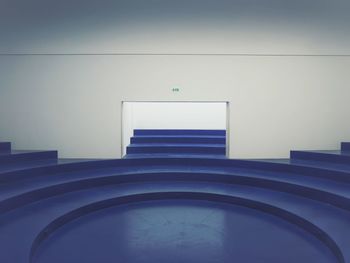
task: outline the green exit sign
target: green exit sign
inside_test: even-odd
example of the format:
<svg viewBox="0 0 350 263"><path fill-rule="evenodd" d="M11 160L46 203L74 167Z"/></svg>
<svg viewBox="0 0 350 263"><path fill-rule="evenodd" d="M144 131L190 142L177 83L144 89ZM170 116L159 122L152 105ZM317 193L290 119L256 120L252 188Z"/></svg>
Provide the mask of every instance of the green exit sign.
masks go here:
<svg viewBox="0 0 350 263"><path fill-rule="evenodd" d="M178 87L172 87L171 91L174 92L180 92L180 88Z"/></svg>

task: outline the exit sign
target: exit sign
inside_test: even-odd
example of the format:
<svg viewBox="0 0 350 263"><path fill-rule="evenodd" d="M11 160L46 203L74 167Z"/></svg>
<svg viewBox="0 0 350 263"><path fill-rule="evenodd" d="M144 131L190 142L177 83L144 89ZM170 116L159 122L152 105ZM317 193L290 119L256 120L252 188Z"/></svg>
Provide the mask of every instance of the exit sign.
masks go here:
<svg viewBox="0 0 350 263"><path fill-rule="evenodd" d="M180 88L178 87L172 87L171 90L173 92L180 92Z"/></svg>

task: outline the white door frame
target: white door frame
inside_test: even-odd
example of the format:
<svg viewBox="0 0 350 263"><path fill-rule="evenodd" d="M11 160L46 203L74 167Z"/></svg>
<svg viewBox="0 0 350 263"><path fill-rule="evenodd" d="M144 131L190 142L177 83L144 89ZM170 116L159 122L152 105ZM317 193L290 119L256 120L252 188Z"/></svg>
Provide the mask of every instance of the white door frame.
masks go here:
<svg viewBox="0 0 350 263"><path fill-rule="evenodd" d="M124 136L123 132L124 124L124 103L225 103L226 105L226 157L229 158L230 156L230 102L228 101L160 101L152 100L148 101L138 100L125 100L121 101L121 134L121 158L123 157L124 141Z"/></svg>

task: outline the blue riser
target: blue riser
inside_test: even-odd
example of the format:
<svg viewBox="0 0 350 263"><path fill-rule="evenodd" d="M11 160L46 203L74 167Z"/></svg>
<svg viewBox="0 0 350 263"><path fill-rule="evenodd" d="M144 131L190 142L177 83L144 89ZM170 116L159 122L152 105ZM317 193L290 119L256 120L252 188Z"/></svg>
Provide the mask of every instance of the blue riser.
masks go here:
<svg viewBox="0 0 350 263"><path fill-rule="evenodd" d="M152 153L172 153L176 154L189 153L210 154L220 154L225 155L226 151L225 147L197 147L193 146L189 147L167 146L162 147L154 146L149 146L145 147L127 147L127 154Z"/></svg>
<svg viewBox="0 0 350 263"><path fill-rule="evenodd" d="M0 142L0 152L10 152L11 150L11 143L9 142Z"/></svg>
<svg viewBox="0 0 350 263"><path fill-rule="evenodd" d="M60 209L60 218L53 221L47 220L46 219L47 223L52 222L48 227L42 228L42 231L38 237L39 241L38 243L35 242L34 244L40 244L42 240L52 235L52 231L54 231L59 227L67 223L64 219L74 219L80 216L86 212L93 212L100 208L110 207L106 204L110 203L110 199L102 201L96 200L94 204L86 204L90 207L83 206L84 202L77 203L79 210L71 213L69 209L65 208L65 211L69 214L62 214L63 210L64 209ZM297 211L298 218L290 217L291 212L287 211L289 209L289 205L287 206L284 204L275 204L279 207L283 207L281 213L273 213L274 215L278 215L283 216L284 219L290 222L301 226L310 233L314 233L315 236L321 240L325 240L326 244L330 244L329 239L325 237L326 232L320 232L321 229L315 229L315 225L308 223L307 219L303 220L304 212ZM275 194L278 192L274 192L274 196L268 197L270 199L266 201L261 199L262 195L255 196L255 189L246 189L249 191L249 195L256 197L252 200L248 199L251 208L264 211L264 212L277 211L275 208L270 210L261 210L265 206L261 206L259 202L265 202L265 204L269 204L270 202L274 203L284 199L283 196L280 198L282 196ZM203 200L220 201L216 196L209 195L206 193L176 192L176 195L168 195L175 192L166 192L160 193L160 199L168 199L172 197L177 198L187 198L194 197L199 195L203 196ZM149 200L149 198L145 198L144 194L140 199L134 201L144 201ZM130 196L126 196L124 201L129 201L133 200ZM230 196L223 196L223 200L228 200ZM64 201L63 200L62 205L64 205L68 202ZM149 196L150 192L145 194ZM300 206L301 210L306 210L301 207ZM199 190L195 187L195 191ZM106 191L98 191L102 193ZM135 190L131 193L135 194ZM340 258L340 262L344 262ZM115 191L116 194L120 191ZM318 211L316 207L314 210ZM268 207L274 206L273 204ZM114 201L112 205L115 205ZM88 208L94 208L91 210ZM125 192L124 190L120 192ZM92 192L92 197L94 194ZM37 231L35 234L39 233ZM255 203L253 200L256 200ZM120 203L124 204L125 202ZM74 218L70 217L73 216ZM333 242L332 245L333 248Z"/></svg>
<svg viewBox="0 0 350 263"><path fill-rule="evenodd" d="M43 151L41 152L30 152L24 153L10 154L0 155L0 164L6 164L25 161L30 161L44 159L56 159L58 156L57 151Z"/></svg>
<svg viewBox="0 0 350 263"><path fill-rule="evenodd" d="M134 135L184 135L204 135L221 136L225 136L227 131L223 130L190 130L178 129L174 130L168 129L135 129L134 131Z"/></svg>
<svg viewBox="0 0 350 263"><path fill-rule="evenodd" d="M197 143L212 144L223 144L227 143L225 137L218 137L220 136L214 137L198 137L192 136L194 137L178 136L165 137L157 136L146 136L138 137L136 136L131 138L131 143L137 143L135 144L144 143L188 143L193 144Z"/></svg>
<svg viewBox="0 0 350 263"><path fill-rule="evenodd" d="M228 204L250 208L249 217L262 219L258 211L275 216L267 223L281 225L274 217L285 220L288 224L286 228L319 249L322 261L310 260L308 252L299 262L350 262L350 252L348 248L350 233L349 223L350 199L348 189L350 181L350 143L342 143L342 151L291 151L291 158L297 160L288 160L288 164L275 160L276 163L253 160L210 159L204 155L225 156L225 145L215 142L175 141L164 141L164 136L145 135L146 139L155 138L156 141L136 141L127 148L127 153L151 155L152 159L128 160L108 160L58 165L43 162L43 167L24 167L32 161L57 159L57 151L43 151L39 152L16 151L0 150L0 183L4 189L0 191L0 212L1 216L0 243L3 249L0 258L0 262L20 263L25 262L47 262L56 263L72 261L71 254L62 253L60 260L52 253L52 260L37 260L36 256L49 246L57 245L60 240L54 237L64 234L68 236L65 248L73 248L79 258L79 248L73 247L85 241L80 235L71 234L67 231L84 225L78 219L103 209L121 205L154 202L171 199L189 201L193 200L210 201L215 207L219 204ZM113 244L112 249L117 247L124 250L124 246L133 236L128 235L120 239L124 232L122 227L112 242L108 239L98 240L91 247L91 256L104 253L106 244ZM256 248L268 257L273 256L257 245L267 240L267 247L275 248L272 243L279 241L274 234L277 228L266 226L265 232L270 231L271 235L260 235L256 247L250 247L248 242L243 244L247 249ZM287 245L285 250L279 248L278 257L272 257L271 263L281 262L280 253L288 260L293 256L289 248L297 249ZM154 209L156 222L153 233L170 229L157 216L160 210ZM175 215L181 224L173 224L174 233L183 226L183 211ZM116 225L114 220L107 224L105 218L101 218L100 224L112 228ZM122 207L120 222L127 222L123 228L130 226ZM327 248L334 254L331 260L323 260ZM185 158L186 154L196 154L202 157L197 159ZM62 232L58 231L72 221L77 222ZM22 170L5 172L8 167L17 167ZM228 256L230 261L236 255L230 250ZM137 225L132 222L130 229L138 231ZM290 223L301 228L292 231ZM145 236L146 245L140 253L144 253L149 237ZM219 216L219 226L226 226ZM239 220L229 220L234 225L238 225ZM250 228L238 228L242 233ZM235 229L231 232L233 237L238 233ZM154 158L157 153L165 158ZM136 165L149 166L146 170ZM189 217L194 216L196 212L192 210ZM204 235L212 235L204 229ZM182 234L178 241L185 240ZM222 240L221 234L218 239L220 245ZM166 240L161 237L158 244ZM181 157L171 157L174 153ZM182 139L191 136L178 136ZM319 243L313 243L312 237ZM93 171L89 169L104 168ZM21 183L14 181L24 179ZM244 256L239 249L238 254ZM90 256L84 255L88 261ZM106 169L114 167L118 169ZM189 231L189 237L193 237Z"/></svg>
<svg viewBox="0 0 350 263"><path fill-rule="evenodd" d="M283 185L285 184L278 184L274 182L265 182L261 181L261 185L259 182L259 186L263 187L272 186L272 188L277 190L270 193L276 193L280 192L281 189L288 191L286 192L295 193L297 194L295 195L306 196L314 197L317 201L319 197L320 198L324 198L319 200L327 203L326 210L328 211L329 206L327 205L329 204L333 202L333 201L332 197L324 195L323 193L309 192L309 190L304 191L303 189L299 189L291 187L287 185L286 184L284 189ZM205 179L209 181L207 176L211 176L209 177L212 178L213 182L215 182L221 178L223 179L225 183L228 183L228 181L234 180L235 183L239 184L243 184L253 182L251 179L243 177L244 178L237 178L237 180L235 180L229 176L216 175L216 174L212 175L208 175L202 174L200 171L200 173L196 175L196 177L191 178L192 174L180 174L175 177L169 178L170 181L180 179L180 181L185 181L191 179L195 181L196 183L202 179ZM320 229L316 229L312 228L313 224L305 222L306 224L302 223L300 220L303 218L304 214L302 212L301 214L300 214L302 217L298 218L295 221L294 219L288 216L286 219L291 222L295 223L300 224L311 233L316 233L318 238L320 238L320 240L324 240L321 238L324 238L324 233L320 233ZM58 188L52 189L46 189L49 196L53 196L59 193L61 190L65 192L67 191L71 191L75 190L71 187L72 185L68 187L64 187L58 186ZM95 181L94 183L88 184L81 184L77 185L77 190L80 190L85 188L86 187L90 186L94 189L97 185ZM260 198L266 196L264 195L259 196L259 195L255 196L256 190L249 191L251 189L248 189L250 195L251 193L252 197L256 197L253 199L259 201L263 202ZM194 194L190 193L189 192L190 196L188 196L188 194L183 192L179 192L178 194L173 197L178 198L185 198L190 197ZM276 200L284 200L284 198L277 198L280 196L276 194L276 196L271 196L271 197L266 204L270 204L270 202L274 202ZM214 199L210 198L208 198L212 196L207 195L203 196L203 200L207 200L220 201L215 197ZM172 196L168 195L168 192L164 193L162 193L160 199L162 199L171 198ZM98 203L90 207L96 208L97 207L104 207L105 202L103 203ZM260 210L261 205L255 202L251 207ZM108 184L112 183L111 181L107 180L106 181L102 178L98 178L98 180L102 180L100 181L105 183L103 184ZM145 176L143 175L138 175L139 179L142 183L141 185L143 185ZM164 174L159 173L161 174L158 174L158 180L164 181ZM88 209L82 209L84 210L80 210L76 213L72 213L75 215L81 215L80 211L88 211ZM285 211L281 211L280 215L284 216L290 215ZM282 204L280 207L287 209L288 209L293 206L286 206ZM44 197L41 193L36 193L39 195L35 195L41 199ZM33 200L32 196L28 199L22 196L23 200ZM13 200L16 204L21 205L21 201L20 203L19 200ZM302 200L302 204L307 203L311 202L308 200ZM61 205L67 203L67 199L61 201ZM45 238L47 235L46 229L45 228L43 231ZM143 197L145 197L146 196L142 196L141 201L144 201L148 199ZM329 245L329 239L325 239L324 242ZM130 181L135 182L135 178L131 178L129 177ZM341 256L339 256L339 261L337 262L343 262ZM115 178L120 180L123 181L121 177L117 176ZM155 178L154 178L146 177L150 180L157 179ZM297 213L295 214L299 215L299 210L300 209L296 209ZM318 219L314 219L316 223L319 223ZM244 188L240 187L239 187L239 192ZM231 163L231 159L230 161L226 161L225 163ZM191 188L196 190L197 192L198 188ZM130 196L125 199L130 200ZM226 198L225 196L223 200L227 200L227 196ZM192 165L192 162L189 162L189 165ZM79 203L79 205L83 205L83 203ZM315 208L315 211L319 211L319 210ZM198 195L198 192L193 195ZM65 222L59 221L57 222L59 222L63 223ZM46 203L50 206L49 202ZM130 164L131 166L132 162L131 160ZM334 199L335 202L338 199ZM339 230L340 232L341 230L341 226ZM50 230L52 228L46 228ZM211 188L211 182L208 186L210 185ZM336 251L336 256L338 252ZM3 261L5 262L9 262L9 261ZM98 191L101 192L105 192L103 191ZM72 215L70 212L69 215ZM178 176L180 177L178 178L176 177ZM94 194L96 193L92 193L92 195ZM294 200L294 198L290 200ZM266 210L266 212L270 212L268 211ZM18 235L19 237L22 235ZM14 262L15 261L11 261L10 262ZM69 210L65 211L68 212ZM292 221L289 220L293 219ZM38 232L37 230L36 235ZM339 201L342 202L342 200ZM109 201L106 202L109 203ZM63 210L60 211L63 212ZM255 179L254 182L255 184ZM237 192L232 192L235 193ZM113 205L115 204L114 202ZM311 214L313 213L308 213ZM275 214L278 215L280 214ZM60 223L59 226L61 225Z"/></svg>
<svg viewBox="0 0 350 263"><path fill-rule="evenodd" d="M75 181L63 181L60 183L43 185L42 187L24 192L18 191L19 194L0 200L0 213L4 213L39 200L62 194L81 190L110 185L117 185L131 182L134 183L141 183L161 181L189 181L207 183L217 183L237 185L242 185L267 189L288 193L331 204L340 208L350 211L350 200L344 196L310 187L291 183L262 178L258 178L242 175L237 176L233 175L202 172L182 172L151 172L137 173L130 172L130 174L122 173L111 176L97 176L93 178L78 179Z"/></svg>
<svg viewBox="0 0 350 263"><path fill-rule="evenodd" d="M344 164L350 164L350 155L331 154L316 152L293 151L292 151L290 153L290 158L292 159L311 160L315 161L328 162Z"/></svg>
<svg viewBox="0 0 350 263"><path fill-rule="evenodd" d="M88 263L103 251L105 260L99 262L111 262L106 258L115 259L122 258L124 263L139 262L137 258L145 258L142 263L166 262L171 263L171 260L163 260L159 258L176 258L176 262L189 262L187 254L183 255L175 244L186 242L184 237L189 236L191 241L200 239L205 242L196 242L196 246L190 249L190 262L209 262L232 263L232 257L237 262L258 262L253 258L265 258L265 255L271 255L268 260L269 263L283 262L287 263L291 257L296 262L305 262L305 258L310 262L325 263L316 256L308 257L304 255L310 255L309 248L314 245L309 241L304 241L302 235L297 235L296 241L292 243L288 242L291 246L285 246L288 236L282 235L280 231L271 231L270 224L274 222L269 220L270 216L265 213L250 210L254 216L246 216L242 217L232 216L232 211L227 210L227 204L224 211L221 203L210 203L203 207L203 201L187 200L160 200L129 204L134 208L125 212L124 207L112 207L106 211L90 211L94 213L74 219L70 217L68 231L63 228L58 228L57 231L51 232L52 236L61 236L59 249L54 245L58 244L49 237L45 246L49 248L52 243L51 249L46 250L41 247L36 263L61 263L67 261L67 257L76 259L80 262ZM129 250L125 248L125 244L130 244L130 237L125 233L125 229L148 229L142 233L153 233L162 237L153 243L152 238L152 247L158 247L162 249L148 249L147 258L138 250L134 250L131 257L126 256ZM244 229L254 229L264 229L257 236L255 231L248 231L240 237L240 244L250 244L239 249L241 257L232 253L228 253L223 249L223 253L207 254L208 245L221 244L216 238L216 234L209 234L208 229L220 229L221 233L225 233L225 244L234 244L238 231ZM144 246L143 252L149 247L150 234L137 236L138 247ZM159 224L151 224L160 215L167 214L166 219L171 223L170 227L161 228ZM198 221L210 214L210 222L205 221L206 225L198 231ZM272 255L276 255L276 251L287 251L275 261ZM247 211L246 208L235 206L234 211ZM176 204L177 208L171 208L172 213L168 216L169 206ZM289 231L294 230L294 226L288 223ZM324 246L320 256L324 257L324 251L328 248ZM99 238L90 239L98 233ZM169 241L164 249L164 240ZM80 243L73 240L78 236ZM167 207L159 207L159 202ZM102 212L104 220L99 220ZM180 225L182 239L179 234L178 235ZM58 251L68 251L71 253L62 253ZM85 249L91 246L95 249ZM184 214L191 215L183 218ZM180 204L186 204L185 208ZM78 262L71 259L70 262ZM140 209L134 210L135 206ZM133 222L131 227L129 221ZM255 218L259 218L258 222Z"/></svg>
<svg viewBox="0 0 350 263"><path fill-rule="evenodd" d="M350 151L350 142L345 142L341 143L341 150L344 151Z"/></svg>
<svg viewBox="0 0 350 263"><path fill-rule="evenodd" d="M332 238L324 231L316 225L313 224L308 220L299 215L284 209L259 200L245 198L239 196L197 192L192 193L184 191L173 192L161 192L139 193L128 195L115 197L108 199L96 201L77 208L62 215L57 218L44 227L37 236L32 247L31 254L32 255L31 262L35 262L37 252L45 241L49 243L50 237L54 236L55 232L65 225L84 216L107 208L111 208L116 206L135 203L165 200L208 200L217 205L222 203L241 206L253 209L255 213L259 211L264 213L273 215L294 225L305 231L304 235L312 235L324 244L323 250L328 249L332 252L338 262L345 262L339 248ZM275 242L274 238L274 231L272 231L270 236L262 237L265 242ZM56 256L53 256L51 260L56 263L65 261L65 256L56 261ZM103 245L95 243L96 251L103 250ZM243 255L240 262L243 262L247 255ZM129 236L121 236L122 239L127 239ZM263 216L256 213L256 217ZM270 262L278 262L276 259ZM286 251L279 253L286 253L290 250ZM186 240L186 238L181 238L181 240ZM124 261L127 262L135 262L133 261ZM74 246L74 242L70 245ZM111 259L116 258L111 256ZM145 262L151 262L146 260Z"/></svg>
<svg viewBox="0 0 350 263"><path fill-rule="evenodd" d="M263 171L269 171L283 173L294 173L307 176L327 179L340 182L350 183L350 172L343 171L329 170L321 168L286 164L247 160L218 159L177 157L178 158L153 158L131 159L124 159L106 160L64 164L56 165L52 165L41 167L36 167L29 169L10 172L0 173L0 182L12 182L14 181L43 176L47 176L59 173L65 173L78 172L86 170L107 168L135 166L155 166L159 165L166 166L189 166L193 167L200 166L209 167L214 166L244 168L257 169Z"/></svg>

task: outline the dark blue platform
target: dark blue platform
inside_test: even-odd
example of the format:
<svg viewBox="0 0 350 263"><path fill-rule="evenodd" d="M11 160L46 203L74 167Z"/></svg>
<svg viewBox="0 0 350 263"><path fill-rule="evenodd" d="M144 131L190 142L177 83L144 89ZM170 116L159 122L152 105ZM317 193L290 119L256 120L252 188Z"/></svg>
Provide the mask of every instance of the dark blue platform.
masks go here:
<svg viewBox="0 0 350 263"><path fill-rule="evenodd" d="M341 150L344 151L350 151L350 142L342 142L341 145Z"/></svg>
<svg viewBox="0 0 350 263"><path fill-rule="evenodd" d="M11 143L9 142L0 142L0 153L4 152L8 152L11 151Z"/></svg>
<svg viewBox="0 0 350 263"><path fill-rule="evenodd" d="M170 155L182 154L193 155L222 156L223 158L226 154L226 130L151 130L153 129L144 130L136 129L134 132L134 136L130 138L130 144L127 148L125 158L133 158L133 155L161 154Z"/></svg>
<svg viewBox="0 0 350 263"><path fill-rule="evenodd" d="M224 154L214 154L209 146L218 145L225 147L225 131L180 131L136 130L131 142L136 148L143 144L180 146L175 153L166 151L155 153L130 153L123 159L108 160L58 159L56 151L13 151L7 148L0 153L0 262L11 263L30 263L123 262L129 263L178 262L245 262L254 263L267 262L271 263L290 262L331 262L350 263L350 172L349 153L343 143L340 151L291 151L291 159L253 160L226 159ZM198 153L181 152L179 148L193 145L209 149ZM221 141L203 141L202 138L220 138Z"/></svg>
<svg viewBox="0 0 350 263"><path fill-rule="evenodd" d="M134 135L137 136L142 136L167 135L177 135L181 136L185 135L204 136L226 136L226 131L224 130L198 130L190 129L192 130L186 129L139 129L135 129L134 131Z"/></svg>

